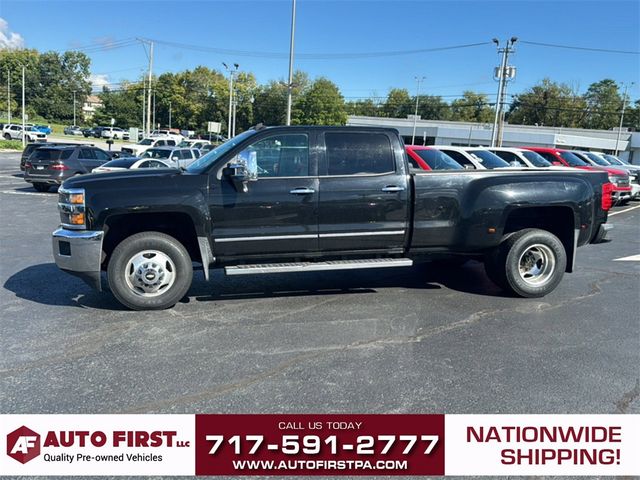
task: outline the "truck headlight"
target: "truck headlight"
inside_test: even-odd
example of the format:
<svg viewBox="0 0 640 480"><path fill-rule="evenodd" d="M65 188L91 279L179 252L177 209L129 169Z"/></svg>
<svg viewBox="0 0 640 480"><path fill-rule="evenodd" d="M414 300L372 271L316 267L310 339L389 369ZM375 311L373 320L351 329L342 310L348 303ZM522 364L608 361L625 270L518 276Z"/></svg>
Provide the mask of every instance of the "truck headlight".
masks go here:
<svg viewBox="0 0 640 480"><path fill-rule="evenodd" d="M58 191L59 195L58 208L60 212L61 226L70 229L86 229L85 203L85 193L84 189L76 189L78 188L67 189L60 187Z"/></svg>

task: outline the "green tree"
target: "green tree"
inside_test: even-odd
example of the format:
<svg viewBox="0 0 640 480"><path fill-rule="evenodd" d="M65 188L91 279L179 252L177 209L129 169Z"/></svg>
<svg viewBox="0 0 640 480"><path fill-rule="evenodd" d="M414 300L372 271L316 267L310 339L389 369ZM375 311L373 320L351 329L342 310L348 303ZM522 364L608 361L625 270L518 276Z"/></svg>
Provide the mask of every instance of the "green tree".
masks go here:
<svg viewBox="0 0 640 480"><path fill-rule="evenodd" d="M105 87L99 95L103 103L102 107L96 110L92 122L97 125L110 125L111 119L115 119L115 125L122 128L141 127L142 123L142 82L134 83L124 82L118 91L112 91Z"/></svg>
<svg viewBox="0 0 640 480"><path fill-rule="evenodd" d="M487 96L483 94L470 91L464 91L462 98L454 100L451 104L451 120L484 123L492 122L494 118L494 109L489 104L489 100Z"/></svg>
<svg viewBox="0 0 640 480"><path fill-rule="evenodd" d="M47 120L58 120L67 121L73 119L73 91L77 91L76 98L79 105L90 92L90 85L88 78L90 71L90 59L82 52L68 51L63 53L51 52L40 53L35 50L22 49L0 51L0 71L5 75L5 86L8 71L11 78L11 102L13 114L21 116L22 65L25 65L25 93L27 112L32 121L41 116ZM6 112L7 101L5 96L1 105Z"/></svg>
<svg viewBox="0 0 640 480"><path fill-rule="evenodd" d="M610 129L618 126L620 113L622 106L622 98L617 85L613 79L606 79L591 84L584 96L587 106L589 112L585 124L586 128L603 129Z"/></svg>
<svg viewBox="0 0 640 480"><path fill-rule="evenodd" d="M450 107L448 103L443 100L440 96L425 95L421 95L418 104L418 115L420 115L421 119L430 120L448 120L450 117ZM411 103L415 103L415 98L414 96Z"/></svg>
<svg viewBox="0 0 640 480"><path fill-rule="evenodd" d="M346 110L349 115L370 116L375 117L380 115L380 110L377 104L371 99L365 99L363 100L358 100L346 103Z"/></svg>
<svg viewBox="0 0 640 480"><path fill-rule="evenodd" d="M384 103L381 109L384 116L392 118L405 118L412 113L412 107L413 103L406 89L399 89L395 88L390 90Z"/></svg>
<svg viewBox="0 0 640 480"><path fill-rule="evenodd" d="M278 81L271 81L266 85L258 88L255 95L254 108L254 122L273 126L286 124L286 116L288 89L285 81L281 79ZM308 76L305 72L299 71L295 71L293 77L292 98L295 107L296 101L310 88L310 81Z"/></svg>
<svg viewBox="0 0 640 480"><path fill-rule="evenodd" d="M342 125L346 124L347 116L344 99L336 85L328 79L322 77L315 80L306 92L298 99L292 114L292 124L315 125Z"/></svg>
<svg viewBox="0 0 640 480"><path fill-rule="evenodd" d="M636 131L640 131L640 99L634 102L634 104L628 107L625 113L624 122L623 126L632 128Z"/></svg>
<svg viewBox="0 0 640 480"><path fill-rule="evenodd" d="M546 77L539 83L521 94L515 96L511 104L506 117L509 123L515 124L542 125L548 125L562 127L578 127L584 124L586 112L586 103L584 98L580 96L568 85L554 82Z"/></svg>

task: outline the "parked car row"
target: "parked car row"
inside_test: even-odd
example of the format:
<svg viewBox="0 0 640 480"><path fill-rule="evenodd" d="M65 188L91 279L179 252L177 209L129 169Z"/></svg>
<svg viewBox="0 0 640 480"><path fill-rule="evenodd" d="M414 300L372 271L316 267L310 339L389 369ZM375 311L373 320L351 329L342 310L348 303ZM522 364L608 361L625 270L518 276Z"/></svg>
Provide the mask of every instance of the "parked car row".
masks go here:
<svg viewBox="0 0 640 480"><path fill-rule="evenodd" d="M575 151L545 147L469 147L447 146L416 146L410 145L405 147L412 167L427 170L492 169L534 168L545 169L559 169L576 168L585 170L606 171L612 186L612 200L618 203L640 198L640 167L631 165L614 156L595 152Z"/></svg>
<svg viewBox="0 0 640 480"><path fill-rule="evenodd" d="M119 152L107 152L91 144L81 143L66 143L48 142L46 143L33 143L28 145L23 152L21 159L20 167L24 172L24 180L33 185L34 189L40 192L46 192L53 186L59 186L67 179L81 174L107 172L125 169L150 168L179 168L184 161L180 162L170 159L163 160L133 157L116 157Z"/></svg>

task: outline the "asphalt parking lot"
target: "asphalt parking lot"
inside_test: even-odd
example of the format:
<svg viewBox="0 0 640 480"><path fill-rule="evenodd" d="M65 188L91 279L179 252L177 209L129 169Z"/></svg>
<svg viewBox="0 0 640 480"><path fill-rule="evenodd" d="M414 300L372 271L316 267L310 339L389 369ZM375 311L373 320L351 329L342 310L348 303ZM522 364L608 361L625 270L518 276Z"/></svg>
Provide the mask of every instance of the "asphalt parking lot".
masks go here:
<svg viewBox="0 0 640 480"><path fill-rule="evenodd" d="M640 262L615 260L640 253L640 208L617 207L609 222L615 224L611 242L579 249L576 273L566 275L558 290L543 299L507 298L486 278L482 265L471 261L459 269L443 270L428 265L399 270L277 275L227 279L217 270L208 284L199 271L187 298L171 310L160 312L126 312L108 291L99 295L77 279L59 271L52 260L50 234L57 226L56 193L37 193L21 179L17 154L0 153L1 248L0 277L0 412L5 413L467 413L640 413Z"/></svg>

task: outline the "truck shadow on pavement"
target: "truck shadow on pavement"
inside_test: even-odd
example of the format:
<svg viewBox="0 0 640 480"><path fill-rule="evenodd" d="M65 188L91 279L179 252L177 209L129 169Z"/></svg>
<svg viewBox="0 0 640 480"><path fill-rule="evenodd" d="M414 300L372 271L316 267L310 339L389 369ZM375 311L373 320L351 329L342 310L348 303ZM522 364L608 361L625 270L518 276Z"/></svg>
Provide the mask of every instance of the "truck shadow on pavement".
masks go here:
<svg viewBox="0 0 640 480"><path fill-rule="evenodd" d="M183 302L196 301L200 302L245 299L368 293L374 293L381 288L402 288L414 290L439 290L445 288L461 292L486 296L507 296L486 277L482 263L470 261L464 265L444 268L440 265L428 264L405 268L378 270L365 270L301 273L282 275L262 275L247 277L225 277L221 271L212 272L211 283L203 282L195 282Z"/></svg>
<svg viewBox="0 0 640 480"><path fill-rule="evenodd" d="M374 293L383 288L403 288L415 290L439 290L445 288L460 292L485 296L507 296L488 279L481 263L470 261L466 265L446 268L430 264L420 265L411 268L380 270L374 272L370 270L261 275L246 277L225 277L222 270L211 270L211 282L205 282L201 271L195 271L192 287L181 303L267 298L370 293ZM109 291L103 275L103 293L95 291L78 279L60 271L53 262L31 266L13 274L3 286L20 298L41 304L53 306L68 306L109 310L126 310Z"/></svg>

